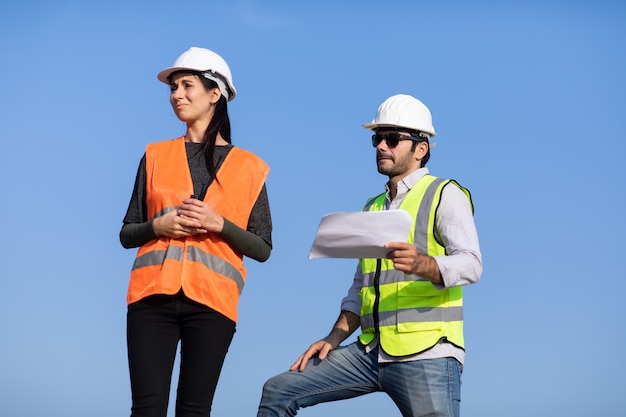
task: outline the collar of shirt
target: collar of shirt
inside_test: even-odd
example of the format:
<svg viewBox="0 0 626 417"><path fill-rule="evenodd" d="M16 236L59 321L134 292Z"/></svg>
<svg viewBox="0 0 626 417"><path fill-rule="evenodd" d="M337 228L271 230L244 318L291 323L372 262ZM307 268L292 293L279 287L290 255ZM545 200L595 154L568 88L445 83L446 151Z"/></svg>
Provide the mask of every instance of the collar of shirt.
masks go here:
<svg viewBox="0 0 626 417"><path fill-rule="evenodd" d="M422 167L412 172L403 178L398 182L396 196L392 201L390 198L390 188L389 181L385 185L386 197L385 206L386 210L397 209L407 194L416 183L424 176L429 173L428 168Z"/></svg>

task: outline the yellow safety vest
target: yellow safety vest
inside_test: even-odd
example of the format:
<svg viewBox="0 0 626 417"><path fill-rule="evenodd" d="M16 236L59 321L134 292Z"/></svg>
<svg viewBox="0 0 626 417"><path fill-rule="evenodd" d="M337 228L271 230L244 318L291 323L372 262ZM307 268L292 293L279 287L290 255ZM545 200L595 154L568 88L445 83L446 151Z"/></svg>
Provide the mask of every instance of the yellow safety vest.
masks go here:
<svg viewBox="0 0 626 417"><path fill-rule="evenodd" d="M394 269L392 260L386 259L361 259L360 264L364 277L364 282L360 293L362 302L361 315L361 326L362 332L359 339L362 344L367 345L378 335L381 348L387 353L393 356L403 356L422 352L432 347L443 338L461 348L464 348L462 301L462 287L457 287L437 290L430 281L415 275L411 275ZM417 247L418 253L433 256L447 255L442 243L437 241L434 231L436 213L443 189L449 182L459 187L472 202L469 192L453 180L446 180L425 174L408 193L398 208L405 210L413 217L412 230L407 240ZM385 210L385 193L370 199L363 210L376 211Z"/></svg>
<svg viewBox="0 0 626 417"><path fill-rule="evenodd" d="M209 232L184 238L171 238L162 236L139 247L131 273L127 299L129 304L153 294L176 294L181 288L189 298L208 306L236 322L239 297L245 283L246 273L243 263L243 255L235 250L218 234ZM204 200L213 210L241 228L246 229L250 214L270 170L266 163L253 154L234 146L227 155L206 193ZM146 150L146 199L149 219L157 217L178 208L182 200L189 197L194 191L188 164L184 140L181 138L150 144Z"/></svg>

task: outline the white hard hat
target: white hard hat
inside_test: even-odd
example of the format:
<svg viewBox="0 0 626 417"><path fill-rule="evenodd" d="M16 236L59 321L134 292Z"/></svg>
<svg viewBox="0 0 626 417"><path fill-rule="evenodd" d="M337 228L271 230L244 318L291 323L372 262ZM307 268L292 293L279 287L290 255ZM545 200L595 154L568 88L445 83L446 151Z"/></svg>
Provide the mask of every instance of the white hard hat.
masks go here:
<svg viewBox="0 0 626 417"><path fill-rule="evenodd" d="M157 77L163 83L169 84L169 76L176 71L187 70L198 71L206 78L213 80L218 84L222 93L228 101L233 100L236 94L236 90L233 84L231 71L225 60L218 54L208 49L196 47L191 47L177 58L173 66L160 71Z"/></svg>
<svg viewBox="0 0 626 417"><path fill-rule="evenodd" d="M403 128L423 132L434 138L436 134L432 122L432 117L428 108L419 100L409 95L399 94L390 97L383 102L379 107L375 117L371 123L362 124L364 128L374 130L385 127L394 128Z"/></svg>

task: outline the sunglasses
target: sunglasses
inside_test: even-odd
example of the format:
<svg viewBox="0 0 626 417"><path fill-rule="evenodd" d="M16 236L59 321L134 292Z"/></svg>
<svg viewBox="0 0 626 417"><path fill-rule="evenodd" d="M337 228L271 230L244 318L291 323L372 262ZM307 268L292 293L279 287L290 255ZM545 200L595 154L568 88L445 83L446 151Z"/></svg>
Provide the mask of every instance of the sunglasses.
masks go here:
<svg viewBox="0 0 626 417"><path fill-rule="evenodd" d="M377 147L384 139L389 149L390 148L394 148L398 145L401 140L410 140L418 142L424 141L424 139L406 135L396 132L389 132L387 133L377 133L372 136L372 143L373 147Z"/></svg>

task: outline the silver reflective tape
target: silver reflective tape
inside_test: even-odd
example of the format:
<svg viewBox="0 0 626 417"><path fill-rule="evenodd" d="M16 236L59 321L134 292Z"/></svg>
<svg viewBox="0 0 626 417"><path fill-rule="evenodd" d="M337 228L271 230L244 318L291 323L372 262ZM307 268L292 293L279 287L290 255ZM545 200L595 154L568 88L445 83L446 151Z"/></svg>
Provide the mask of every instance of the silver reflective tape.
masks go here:
<svg viewBox="0 0 626 417"><path fill-rule="evenodd" d="M207 268L220 274L234 281L237 285L240 293L242 292L245 282L241 273L239 270L226 261L216 256L203 251L199 248L194 246L189 246L187 253L187 259L192 261L199 262L206 266Z"/></svg>
<svg viewBox="0 0 626 417"><path fill-rule="evenodd" d="M419 253L424 254L428 254L428 227L432 204L436 193L436 191L440 184L446 180L439 178L437 178L429 185L420 203L416 218L416 223L414 235L414 243Z"/></svg>
<svg viewBox="0 0 626 417"><path fill-rule="evenodd" d="M379 284L382 285L395 283L400 282L425 281L429 281L428 280L417 275L413 274L405 274L404 272L393 269L389 269L381 272L379 279ZM366 287L373 286L374 284L375 272L363 274L364 278L363 286Z"/></svg>
<svg viewBox="0 0 626 417"><path fill-rule="evenodd" d="M462 307L426 307L398 310L400 311L379 312L379 326L392 326L397 324L417 322L440 322L463 321L463 315ZM374 328L374 323L373 314L368 314L361 317L361 326L363 329Z"/></svg>
<svg viewBox="0 0 626 417"><path fill-rule="evenodd" d="M181 207L179 206L175 206L171 207L167 207L163 209L157 213L155 215L153 218L156 218L161 216L171 211L177 210Z"/></svg>
<svg viewBox="0 0 626 417"><path fill-rule="evenodd" d="M167 250L157 250L151 251L143 255L136 258L133 265L132 270L148 266L162 265L166 258L176 260L182 262L183 258L183 248L174 245L170 245Z"/></svg>

